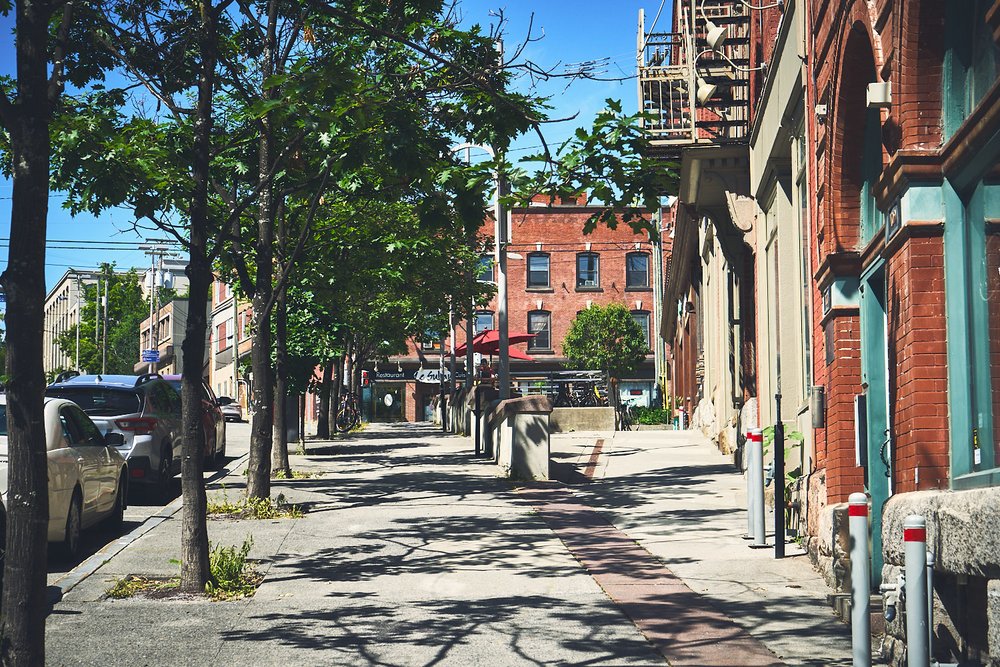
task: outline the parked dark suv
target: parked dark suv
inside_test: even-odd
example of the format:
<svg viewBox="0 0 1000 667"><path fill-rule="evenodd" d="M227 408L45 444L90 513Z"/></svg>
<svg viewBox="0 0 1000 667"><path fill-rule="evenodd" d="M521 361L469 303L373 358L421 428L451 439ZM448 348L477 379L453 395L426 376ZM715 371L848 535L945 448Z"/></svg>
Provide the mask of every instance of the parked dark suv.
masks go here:
<svg viewBox="0 0 1000 667"><path fill-rule="evenodd" d="M46 389L46 396L71 400L79 405L104 434L115 432L124 435L124 443L115 447L127 459L130 478L130 488L153 487L165 495L171 490L171 478L180 471L182 445L181 408L180 397L171 385L156 373L138 376L116 375L73 375L65 373Z"/></svg>
<svg viewBox="0 0 1000 667"><path fill-rule="evenodd" d="M206 444L205 460L207 465L219 465L224 462L226 449L226 427L224 417L220 408L220 402L207 384L203 380L200 384L201 392L201 415ZM163 378L181 395L182 375L164 375Z"/></svg>

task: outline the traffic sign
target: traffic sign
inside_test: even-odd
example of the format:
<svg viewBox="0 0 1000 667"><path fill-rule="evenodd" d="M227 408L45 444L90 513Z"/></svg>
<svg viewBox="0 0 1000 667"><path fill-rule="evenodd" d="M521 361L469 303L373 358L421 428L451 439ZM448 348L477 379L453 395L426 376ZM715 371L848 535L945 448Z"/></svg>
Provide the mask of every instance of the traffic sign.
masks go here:
<svg viewBox="0 0 1000 667"><path fill-rule="evenodd" d="M160 361L160 354L159 350L151 349L145 349L141 351L141 362L155 363Z"/></svg>

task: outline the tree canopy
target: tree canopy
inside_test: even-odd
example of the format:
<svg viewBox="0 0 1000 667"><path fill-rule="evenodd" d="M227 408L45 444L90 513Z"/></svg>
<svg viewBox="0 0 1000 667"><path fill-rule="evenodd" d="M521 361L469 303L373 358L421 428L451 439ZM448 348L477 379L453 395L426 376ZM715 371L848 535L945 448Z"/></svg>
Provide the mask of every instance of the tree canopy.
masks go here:
<svg viewBox="0 0 1000 667"><path fill-rule="evenodd" d="M649 346L642 329L625 306L617 303L604 306L594 305L580 312L573 321L563 344L563 353L577 368L604 371L610 378L619 379L634 371L645 358L649 351Z"/></svg>

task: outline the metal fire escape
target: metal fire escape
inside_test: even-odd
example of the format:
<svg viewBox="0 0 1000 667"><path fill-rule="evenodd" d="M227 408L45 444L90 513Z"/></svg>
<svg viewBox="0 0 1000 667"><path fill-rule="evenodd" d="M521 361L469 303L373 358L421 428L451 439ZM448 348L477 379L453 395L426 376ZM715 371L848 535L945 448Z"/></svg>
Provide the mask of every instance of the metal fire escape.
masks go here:
<svg viewBox="0 0 1000 667"><path fill-rule="evenodd" d="M646 31L644 14L640 11L637 48L638 80L640 109L648 115L643 122L656 155L675 158L683 148L744 142L748 129L750 52L749 35L749 12L739 0L677 0L672 32ZM724 37L711 47L709 39L720 35Z"/></svg>

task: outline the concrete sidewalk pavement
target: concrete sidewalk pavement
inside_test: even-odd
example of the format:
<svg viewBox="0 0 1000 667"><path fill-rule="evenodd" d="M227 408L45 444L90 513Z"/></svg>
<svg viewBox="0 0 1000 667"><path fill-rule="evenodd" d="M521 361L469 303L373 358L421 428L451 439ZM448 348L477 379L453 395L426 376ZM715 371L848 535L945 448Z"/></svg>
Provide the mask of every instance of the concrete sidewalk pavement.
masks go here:
<svg viewBox="0 0 1000 667"><path fill-rule="evenodd" d="M239 545L249 534L265 580L252 599L214 603L199 599L104 599L106 589L125 574L166 576L177 573L180 515L167 519L123 550L65 596L48 619L48 664L213 665L226 662L253 665L651 665L671 663L696 665L841 664L850 653L847 629L818 608L798 632L793 626L804 618L784 605L813 600L817 577L802 559L788 559L776 574L765 564L770 554L750 551L735 534L738 475L726 470L710 445L673 433L585 434L553 437L555 465L577 482L592 474L595 483L533 485L518 489L496 477L493 466L472 457L469 442L417 424L377 425L343 442L310 443L308 457L293 456L293 467L316 477L277 481L273 492L308 507L304 518L269 521L209 520L210 538L214 544ZM243 473L237 468L214 492L235 498L242 493Z"/></svg>
<svg viewBox="0 0 1000 667"><path fill-rule="evenodd" d="M701 594L701 606L722 612L789 665L851 665L850 627L837 620L826 600L829 590L802 550L793 544L786 545L787 558L775 561L772 548L753 550L742 537L746 530L746 498L744 478L736 471L731 461L696 431L643 431L618 433L578 433L552 436L553 459L566 469L592 470L593 482L570 486L577 500L599 512L604 519L638 543L695 592ZM592 456L596 445L601 456ZM773 526L771 514L766 525Z"/></svg>
<svg viewBox="0 0 1000 667"><path fill-rule="evenodd" d="M251 556L260 560L266 578L254 597L234 602L170 599L107 600L103 594L116 578L129 574L168 575L177 572L180 515L167 520L122 551L58 602L49 618L47 639L48 665L212 665L223 664L272 665L656 665L665 661L568 552L526 500L513 493L508 482L495 478L492 466L471 457L466 439L440 436L426 426L376 426L344 443L311 445L308 457L293 457L294 468L319 474L315 477L276 482L274 492L309 507L304 519L268 521L210 520L209 527L213 544L241 544L248 534L255 538ZM225 482L231 498L243 491L239 470Z"/></svg>

